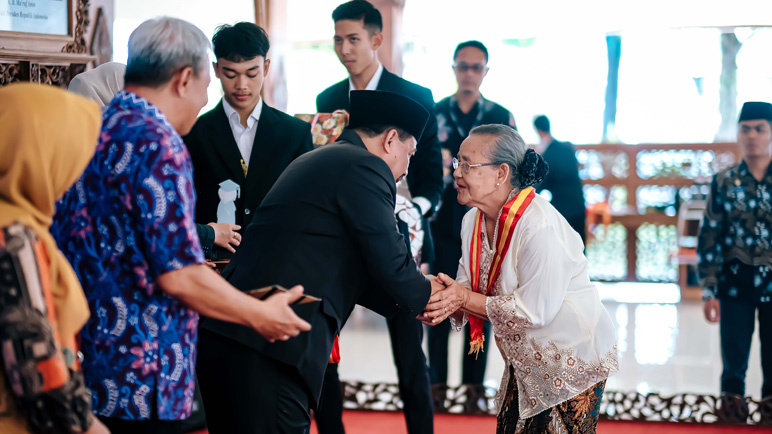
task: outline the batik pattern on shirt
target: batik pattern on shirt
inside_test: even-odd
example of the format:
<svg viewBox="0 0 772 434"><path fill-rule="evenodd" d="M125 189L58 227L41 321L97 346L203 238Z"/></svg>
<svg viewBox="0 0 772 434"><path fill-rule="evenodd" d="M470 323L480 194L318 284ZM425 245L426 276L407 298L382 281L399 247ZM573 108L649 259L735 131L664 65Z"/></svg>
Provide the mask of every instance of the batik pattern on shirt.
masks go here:
<svg viewBox="0 0 772 434"><path fill-rule="evenodd" d="M132 93L119 92L103 112L103 125L95 155L82 176L58 203L52 233L78 275L89 302L91 318L81 332L84 374L92 395L93 410L99 415L130 420L149 419L155 409L160 420L176 420L188 418L191 410L194 382L198 315L167 294L155 283L162 273L205 262L193 219L195 198L190 157L180 137L162 113L148 101Z"/></svg>
<svg viewBox="0 0 772 434"><path fill-rule="evenodd" d="M698 239L698 267L703 287L703 298L708 299L728 297L750 302L772 302L772 165L770 165L761 181L756 180L744 162L717 173L713 178Z"/></svg>

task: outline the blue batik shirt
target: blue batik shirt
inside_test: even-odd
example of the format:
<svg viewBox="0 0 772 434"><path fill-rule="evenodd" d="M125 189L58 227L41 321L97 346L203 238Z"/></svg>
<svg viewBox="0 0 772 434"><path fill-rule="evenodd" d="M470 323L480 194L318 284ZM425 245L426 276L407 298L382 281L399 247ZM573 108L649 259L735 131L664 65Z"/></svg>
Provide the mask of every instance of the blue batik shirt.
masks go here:
<svg viewBox="0 0 772 434"><path fill-rule="evenodd" d="M95 154L82 176L58 203L52 234L77 273L88 300L91 316L81 332L81 349L84 355L83 370L87 385L91 390L94 411L99 415L130 420L150 419L154 412L161 420L180 420L190 416L194 387L198 314L165 293L157 284L158 277L164 273L205 262L194 222L195 197L190 156L180 137L157 107L135 94L121 91L103 111L102 128Z"/></svg>

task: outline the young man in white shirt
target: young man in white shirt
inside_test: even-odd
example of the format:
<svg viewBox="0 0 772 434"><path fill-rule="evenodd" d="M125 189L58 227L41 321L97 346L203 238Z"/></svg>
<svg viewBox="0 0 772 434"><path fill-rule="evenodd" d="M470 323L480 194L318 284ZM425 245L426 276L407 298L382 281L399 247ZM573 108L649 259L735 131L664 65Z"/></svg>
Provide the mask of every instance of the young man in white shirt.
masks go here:
<svg viewBox="0 0 772 434"><path fill-rule="evenodd" d="M238 185L239 194L235 201L236 211L235 224L240 226L242 232L251 221L251 215L284 170L294 159L313 148L309 124L266 105L261 96L262 86L270 68L270 60L267 56L270 45L265 31L254 23L242 22L233 25L225 25L218 27L212 40L216 61L213 65L216 77L220 79L224 97L215 108L200 117L190 133L184 139L191 155L194 167L194 180L197 194L196 219L198 223L217 222L220 184L228 180ZM207 256L213 259L227 259L233 252L215 247Z"/></svg>

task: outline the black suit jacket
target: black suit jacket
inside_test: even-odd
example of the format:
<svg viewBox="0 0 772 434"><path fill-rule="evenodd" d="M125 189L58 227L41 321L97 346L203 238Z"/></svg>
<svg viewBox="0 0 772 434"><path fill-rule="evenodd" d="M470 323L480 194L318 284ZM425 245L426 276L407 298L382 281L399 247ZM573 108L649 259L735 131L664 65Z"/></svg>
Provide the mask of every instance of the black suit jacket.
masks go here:
<svg viewBox="0 0 772 434"><path fill-rule="evenodd" d="M238 250L223 274L237 289L246 290L277 284L288 287L303 284L306 293L323 300L294 307L299 316L311 323L312 330L285 342L269 343L250 328L205 318L203 328L245 345L268 357L296 368L308 388L311 398L318 402L334 338L357 303L385 316L390 316L401 310L417 316L428 302L432 286L415 265L397 228L394 213L396 186L391 171L383 160L367 151L357 133L348 130L343 132L338 143L327 145L300 157L287 168L258 208Z"/></svg>
<svg viewBox="0 0 772 434"><path fill-rule="evenodd" d="M549 167L549 171L542 182L536 187L538 191L549 190L552 196L551 204L567 219L584 238L585 204L582 183L579 174L577 161L574 147L571 143L554 140L542 154Z"/></svg>
<svg viewBox="0 0 772 434"><path fill-rule="evenodd" d="M313 148L310 128L309 124L264 104L258 123L253 147L248 166L248 173L245 178L241 163L241 153L236 143L221 101L216 107L199 118L191 131L184 139L192 159L194 170L194 182L197 197L196 210L196 223L205 224L217 221L217 208L220 202L218 195L219 183L230 179L241 187L240 197L236 201L236 223L246 229L252 219L252 214L284 170L294 159ZM224 249L216 248L212 257L221 258L229 256Z"/></svg>
<svg viewBox="0 0 772 434"><path fill-rule="evenodd" d="M429 112L430 117L414 155L411 159L407 178L408 186L413 197L421 196L429 200L432 205L432 211L427 216L438 206L443 190L442 156L439 144L437 140L437 123L434 108L434 100L430 90L402 78L384 69L381 77L377 86L377 90L390 91L411 98L423 106ZM350 110L349 95L349 79L347 78L331 86L318 95L316 100L317 112L326 113L341 109Z"/></svg>

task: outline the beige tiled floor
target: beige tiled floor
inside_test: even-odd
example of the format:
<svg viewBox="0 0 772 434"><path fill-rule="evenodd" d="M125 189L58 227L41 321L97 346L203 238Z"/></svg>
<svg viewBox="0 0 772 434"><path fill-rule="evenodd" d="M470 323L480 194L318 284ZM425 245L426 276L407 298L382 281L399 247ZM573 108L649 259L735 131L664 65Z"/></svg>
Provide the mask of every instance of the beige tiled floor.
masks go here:
<svg viewBox="0 0 772 434"><path fill-rule="evenodd" d="M700 302L685 302L663 304L619 302L611 299L630 299L622 294L618 297L605 291L604 304L616 323L620 356L620 371L607 382L607 390L628 391L637 390L642 393L656 392L666 396L686 392L705 394L718 394L720 387L721 361L718 332L718 326L709 324L704 320ZM341 379L371 382L396 382L396 371L393 364L389 338L384 319L358 306L341 334L342 362L340 366ZM747 379L747 394L756 399L760 398L761 379L758 331L754 337ZM462 335L451 331L449 371L450 385L460 383ZM497 388L504 368L503 361L496 348L487 349L488 364L486 372L486 384ZM672 301L673 297L664 295L652 298Z"/></svg>

